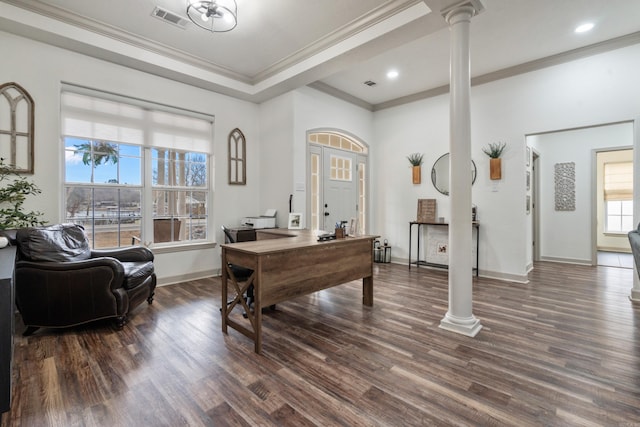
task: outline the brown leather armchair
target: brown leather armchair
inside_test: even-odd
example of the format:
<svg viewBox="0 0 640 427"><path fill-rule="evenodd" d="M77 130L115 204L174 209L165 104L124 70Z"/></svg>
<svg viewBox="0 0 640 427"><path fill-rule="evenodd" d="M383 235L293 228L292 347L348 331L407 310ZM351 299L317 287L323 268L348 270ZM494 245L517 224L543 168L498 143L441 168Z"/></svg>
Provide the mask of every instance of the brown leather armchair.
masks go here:
<svg viewBox="0 0 640 427"><path fill-rule="evenodd" d="M107 318L115 318L118 329L124 325L131 310L146 300L150 305L153 301L156 284L152 252L145 247L139 246L108 250L91 250L82 226L74 224L60 224L51 226L20 229L15 232L15 243L18 247L18 258L15 271L15 290L16 304L26 327L24 335L29 335L41 327L67 327Z"/></svg>

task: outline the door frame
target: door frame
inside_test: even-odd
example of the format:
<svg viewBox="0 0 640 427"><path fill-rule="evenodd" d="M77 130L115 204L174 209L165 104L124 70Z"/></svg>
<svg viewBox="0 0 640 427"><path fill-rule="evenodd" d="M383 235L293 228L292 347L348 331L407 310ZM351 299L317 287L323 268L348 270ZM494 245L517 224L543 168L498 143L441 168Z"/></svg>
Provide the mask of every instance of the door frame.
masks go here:
<svg viewBox="0 0 640 427"><path fill-rule="evenodd" d="M359 164L365 163L364 184L364 191L365 209L364 216L366 224L370 224L370 178L369 145L358 137L344 130L333 128L314 128L306 131L306 170L305 174L306 180L306 206L308 222L308 226L312 227L312 181L311 177L312 165L312 154L318 154L320 157L320 162L319 169L322 174L323 166L323 147L325 147L352 153L356 155L355 174L355 179L359 180ZM364 152L359 152L348 150L311 141L311 134L325 133L334 134L349 140L362 148ZM356 184L356 202L358 206L358 215L359 217L361 207L359 202L361 197L359 181ZM324 190L323 185L324 176L320 175L319 182L319 194L323 194Z"/></svg>

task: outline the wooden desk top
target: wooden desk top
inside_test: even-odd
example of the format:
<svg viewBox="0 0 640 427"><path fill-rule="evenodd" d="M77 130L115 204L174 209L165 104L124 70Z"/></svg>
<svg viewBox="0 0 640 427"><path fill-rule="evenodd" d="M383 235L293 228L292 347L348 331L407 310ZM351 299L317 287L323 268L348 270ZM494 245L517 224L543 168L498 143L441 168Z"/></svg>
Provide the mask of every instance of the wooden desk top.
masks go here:
<svg viewBox="0 0 640 427"><path fill-rule="evenodd" d="M346 242L357 240L373 240L378 236L366 235L318 242L317 238L318 233L311 230L271 229L258 229L258 233L272 234L274 238L246 242L228 243L219 245L224 248L230 248L242 252L258 255L287 251L294 251L303 248L321 245L326 246L343 244Z"/></svg>

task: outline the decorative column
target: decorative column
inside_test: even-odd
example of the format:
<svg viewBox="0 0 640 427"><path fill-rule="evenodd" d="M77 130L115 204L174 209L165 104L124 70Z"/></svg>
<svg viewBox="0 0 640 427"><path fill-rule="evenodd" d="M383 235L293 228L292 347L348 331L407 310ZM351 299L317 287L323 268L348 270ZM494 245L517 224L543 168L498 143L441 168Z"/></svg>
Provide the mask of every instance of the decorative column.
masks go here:
<svg viewBox="0 0 640 427"><path fill-rule="evenodd" d="M451 220L449 224L449 268L448 272L449 300L449 309L440 323L440 328L473 337L483 328L479 321L472 313L472 277L473 259L472 255L471 192L472 179L471 175L470 110L470 52L469 43L471 18L484 9L478 0L460 1L441 11L450 27L451 36L450 47L450 178Z"/></svg>
<svg viewBox="0 0 640 427"><path fill-rule="evenodd" d="M640 226L640 173L634 173L633 192L633 199L634 225ZM634 165L640 165L640 116L635 118L634 125ZM638 272L638 267L634 261L633 285L629 297L632 302L640 302L640 278Z"/></svg>

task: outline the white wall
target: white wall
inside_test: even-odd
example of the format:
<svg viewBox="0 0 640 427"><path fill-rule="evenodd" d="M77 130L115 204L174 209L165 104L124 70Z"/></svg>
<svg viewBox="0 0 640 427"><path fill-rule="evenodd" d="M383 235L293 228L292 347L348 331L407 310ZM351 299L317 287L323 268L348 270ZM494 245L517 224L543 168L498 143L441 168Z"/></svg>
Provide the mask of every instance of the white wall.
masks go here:
<svg viewBox="0 0 640 427"><path fill-rule="evenodd" d="M294 193L293 186L293 166L294 162L293 153L294 148L293 125L293 94L290 92L262 104L259 108L259 120L261 132L260 161L260 171L259 180L260 184L259 201L260 212L254 214L261 214L267 209L273 208L277 209L277 226L286 228L288 223L289 201L289 195Z"/></svg>
<svg viewBox="0 0 640 427"><path fill-rule="evenodd" d="M594 162L595 150L617 147L629 146L633 145L633 122L602 126L529 136L527 139L540 155L538 165L540 199L537 208L540 226L539 235L539 246L541 260L550 260L588 264L592 265L592 251L596 240L594 209L596 201L595 175L597 171ZM574 162L576 179L575 197L576 211L555 211L555 163Z"/></svg>
<svg viewBox="0 0 640 427"><path fill-rule="evenodd" d="M25 205L27 210L36 209L44 212L46 222L55 223L62 220L61 182L64 176L59 113L61 81L205 113L215 116L214 163L215 190L212 194L214 202L215 235L220 242L222 233L218 231L221 224L237 224L240 217L258 212L259 177L260 173L258 110L257 105L176 82L2 32L0 33L1 82L17 82L30 93L35 103L35 170L33 181L43 190L42 197L29 199ZM156 270L161 284L185 278L206 275L220 268L220 255L219 248L157 255ZM227 186L227 135L238 126L246 136L248 156L247 186Z"/></svg>
<svg viewBox="0 0 640 427"><path fill-rule="evenodd" d="M472 156L478 167L478 179L473 187L473 201L478 207L478 215L481 225L480 266L481 274L526 282L527 267L531 262L530 220L525 211L525 135L632 119L637 116L640 109L640 87L637 83L637 71L640 67L640 44L483 85L473 87L471 92ZM417 151L426 153L422 174L428 176L434 160L448 150L449 127L448 112L450 99L446 95L376 112L374 116L374 131L376 142L375 167L380 173L374 178L378 186L375 203L378 213L377 232L388 236L393 246L393 257L406 259L408 250L408 222L416 217L417 198L437 198L439 216L449 217L448 197L437 194L428 178L418 187L411 183L406 155ZM504 153L502 180L496 183L489 181L488 158L481 151L489 142L505 141L508 145ZM556 250L568 259L581 259L585 255L568 239L556 243Z"/></svg>
<svg viewBox="0 0 640 427"><path fill-rule="evenodd" d="M303 222L306 227L308 219L307 206L307 182L306 157L307 153L306 132L311 129L326 128L343 130L371 145L373 139L372 113L366 110L307 87L303 87L261 104L260 109L261 149L261 190L260 203L263 210L275 206L278 210L278 226L287 227L289 194L293 195L292 208L294 212L301 212L305 215Z"/></svg>

